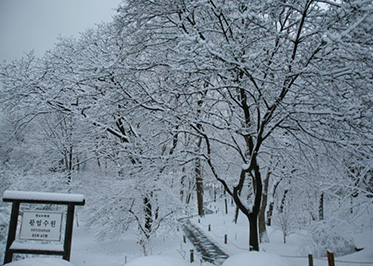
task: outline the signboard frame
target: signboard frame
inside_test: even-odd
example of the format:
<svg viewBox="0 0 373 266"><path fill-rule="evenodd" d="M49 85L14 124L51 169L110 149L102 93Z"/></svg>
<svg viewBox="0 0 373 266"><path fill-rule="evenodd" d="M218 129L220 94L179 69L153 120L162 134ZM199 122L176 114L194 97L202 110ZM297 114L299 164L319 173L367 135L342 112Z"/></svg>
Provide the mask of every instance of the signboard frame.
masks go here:
<svg viewBox="0 0 373 266"><path fill-rule="evenodd" d="M12 262L13 254L32 254L55 255L62 256L62 259L69 261L71 254L71 248L74 216L75 206L81 206L85 205L85 199L84 195L80 194L53 193L49 192L13 191L9 190L6 190L3 195L3 201L12 203L8 233L4 259L4 264ZM63 246L59 248L55 245L41 244L35 244L35 240L28 242L33 242L26 245L22 245L28 243L17 243L16 239L16 235L18 224L18 217L20 213L20 204L25 204L23 203L30 204L61 205L68 207L65 213L66 216L63 242ZM50 241L41 241L45 243Z"/></svg>

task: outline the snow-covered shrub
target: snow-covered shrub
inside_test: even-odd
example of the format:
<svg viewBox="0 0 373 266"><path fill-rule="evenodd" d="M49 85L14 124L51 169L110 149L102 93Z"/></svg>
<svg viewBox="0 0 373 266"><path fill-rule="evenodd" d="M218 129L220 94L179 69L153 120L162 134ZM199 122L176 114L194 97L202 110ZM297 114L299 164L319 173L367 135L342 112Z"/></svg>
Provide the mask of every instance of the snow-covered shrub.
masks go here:
<svg viewBox="0 0 373 266"><path fill-rule="evenodd" d="M310 224L305 233L302 237L301 242L301 253L305 254L311 254L315 257L323 257L327 255L327 251L332 252L337 256L339 256L350 253L354 252L355 248L354 239L352 238L351 227L346 221L336 218L332 218L332 219L315 222Z"/></svg>

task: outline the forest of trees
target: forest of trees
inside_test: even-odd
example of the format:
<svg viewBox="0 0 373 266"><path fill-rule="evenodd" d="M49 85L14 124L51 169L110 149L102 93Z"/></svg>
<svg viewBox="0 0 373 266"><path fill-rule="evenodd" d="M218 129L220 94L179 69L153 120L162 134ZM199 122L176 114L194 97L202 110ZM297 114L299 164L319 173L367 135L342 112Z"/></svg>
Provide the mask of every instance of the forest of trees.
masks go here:
<svg viewBox="0 0 373 266"><path fill-rule="evenodd" d="M126 0L122 4L112 22L99 25L81 34L79 38L60 38L55 47L39 59L31 53L21 59L1 64L0 73L1 134L0 159L1 188L52 190L80 190L101 200L90 206L88 219L94 228L100 228L101 238L113 237L113 227L123 231L133 226L139 229L143 245L164 225L172 225L172 221L195 205L199 215L203 215L204 190L218 188L219 193L229 195L240 213L247 219L250 233L250 249L259 250L259 242L268 241L266 226L276 223L284 232L284 242L293 229L334 219L348 220L357 226L369 226L358 219L366 212L372 214L373 194L373 29L373 4L367 0L318 1L310 0L243 1L211 0ZM89 177L84 184L80 178L85 175Z"/></svg>

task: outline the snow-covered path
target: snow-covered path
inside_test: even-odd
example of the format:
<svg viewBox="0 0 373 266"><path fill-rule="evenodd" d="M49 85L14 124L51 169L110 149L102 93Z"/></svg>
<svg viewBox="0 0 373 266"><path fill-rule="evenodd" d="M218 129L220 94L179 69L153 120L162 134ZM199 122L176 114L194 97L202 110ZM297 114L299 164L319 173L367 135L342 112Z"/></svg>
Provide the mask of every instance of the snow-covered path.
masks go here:
<svg viewBox="0 0 373 266"><path fill-rule="evenodd" d="M221 265L229 256L220 248L213 242L198 228L192 224L188 218L184 218L179 220L182 224L184 232L188 238L195 247L200 254L203 260L207 261L216 265Z"/></svg>

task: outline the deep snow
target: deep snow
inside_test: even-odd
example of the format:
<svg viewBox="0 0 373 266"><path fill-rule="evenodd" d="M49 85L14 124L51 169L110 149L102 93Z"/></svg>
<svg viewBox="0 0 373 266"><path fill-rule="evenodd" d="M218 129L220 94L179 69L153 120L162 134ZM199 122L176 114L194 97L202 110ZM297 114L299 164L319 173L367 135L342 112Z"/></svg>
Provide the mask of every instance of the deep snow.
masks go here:
<svg viewBox="0 0 373 266"><path fill-rule="evenodd" d="M155 239L151 242L148 255L157 257L140 258L144 256L135 233L129 231L122 241L108 241L104 242L96 239L93 235L84 230L83 226L74 227L73 241L71 259L71 264L67 264L57 257L60 264L51 264L47 265L62 266L68 265L79 266L157 266L162 262L161 266L165 266L178 260L177 266L182 266L181 261L190 266L212 266L212 264L202 261L199 255L195 253L195 263L189 263L190 251L193 247L190 242L183 243L183 231L177 231L173 234ZM260 244L261 252L249 252L247 248L248 243L247 222L241 215L237 224L233 224L234 207L230 208L227 215L223 209L224 204L210 205L214 213L201 218L195 217L191 219L192 223L201 228L205 234L231 256L223 265L228 266L247 266L254 265L271 266L290 265L288 266L308 265L308 257L300 254L300 243L298 235L289 236L287 244L282 243L282 232L269 227L268 231L270 243ZM373 231L368 231L354 235L357 247L365 248L362 251L336 258L336 266L373 266ZM48 266L42 262L29 260L21 262L14 262L9 266ZM314 266L328 266L326 258L314 258ZM228 236L228 243L224 245L224 235ZM253 263L247 264L248 258ZM211 231L207 230L210 223ZM273 264L275 260L278 264Z"/></svg>
<svg viewBox="0 0 373 266"><path fill-rule="evenodd" d="M308 257L300 254L300 240L298 235L290 235L286 244L283 243L282 232L272 227L267 228L268 232L270 243L265 243L260 245L261 251L259 254L255 253L248 254L248 225L246 220L241 214L237 224L233 224L234 207L229 207L229 213L225 215L224 205L224 201L216 204L209 204L214 213L201 218L195 217L191 219L192 223L200 227L204 233L232 257L225 262L224 266L240 266L239 261L241 261L243 265L247 266L247 257L251 256L250 261L272 261L272 264L251 264L257 266L261 265L266 266L273 265L274 258L278 258L278 263L282 260L282 264L274 264L275 266L286 265L293 266L304 265L308 265ZM125 239L119 242L99 242L91 235L83 231L82 228L77 228L74 234L74 238L72 256L72 263L76 266L131 266L131 262L143 256L141 248L137 243L136 235L129 233ZM172 257L186 262L192 266L212 266L212 264L202 261L197 252L195 254L195 263L189 263L190 249L194 249L189 241L183 243L183 231L177 231L174 235L153 241L150 250L150 255L157 255L168 257ZM373 265L373 231L369 231L354 235L357 247L365 248L362 251L340 257L336 257L336 265L345 266L366 266ZM314 266L328 266L326 258L314 258ZM228 237L228 243L224 245L224 236L226 233ZM207 230L210 223L211 231ZM147 263L140 266L150 266Z"/></svg>
<svg viewBox="0 0 373 266"><path fill-rule="evenodd" d="M73 264L67 261L61 259L53 258L27 258L27 259L16 261L6 264L6 266L74 266Z"/></svg>
<svg viewBox="0 0 373 266"><path fill-rule="evenodd" d="M260 266L286 266L291 265L291 263L285 259L277 255L272 254L264 252L257 252L253 251L251 252L247 252L231 256L224 262L222 266L247 266L249 261L250 265Z"/></svg>
<svg viewBox="0 0 373 266"><path fill-rule="evenodd" d="M190 264L185 261L178 258L167 256L163 256L157 255L159 256L150 256L137 258L126 264L126 266L145 266L143 265L150 266L190 266L188 265Z"/></svg>

